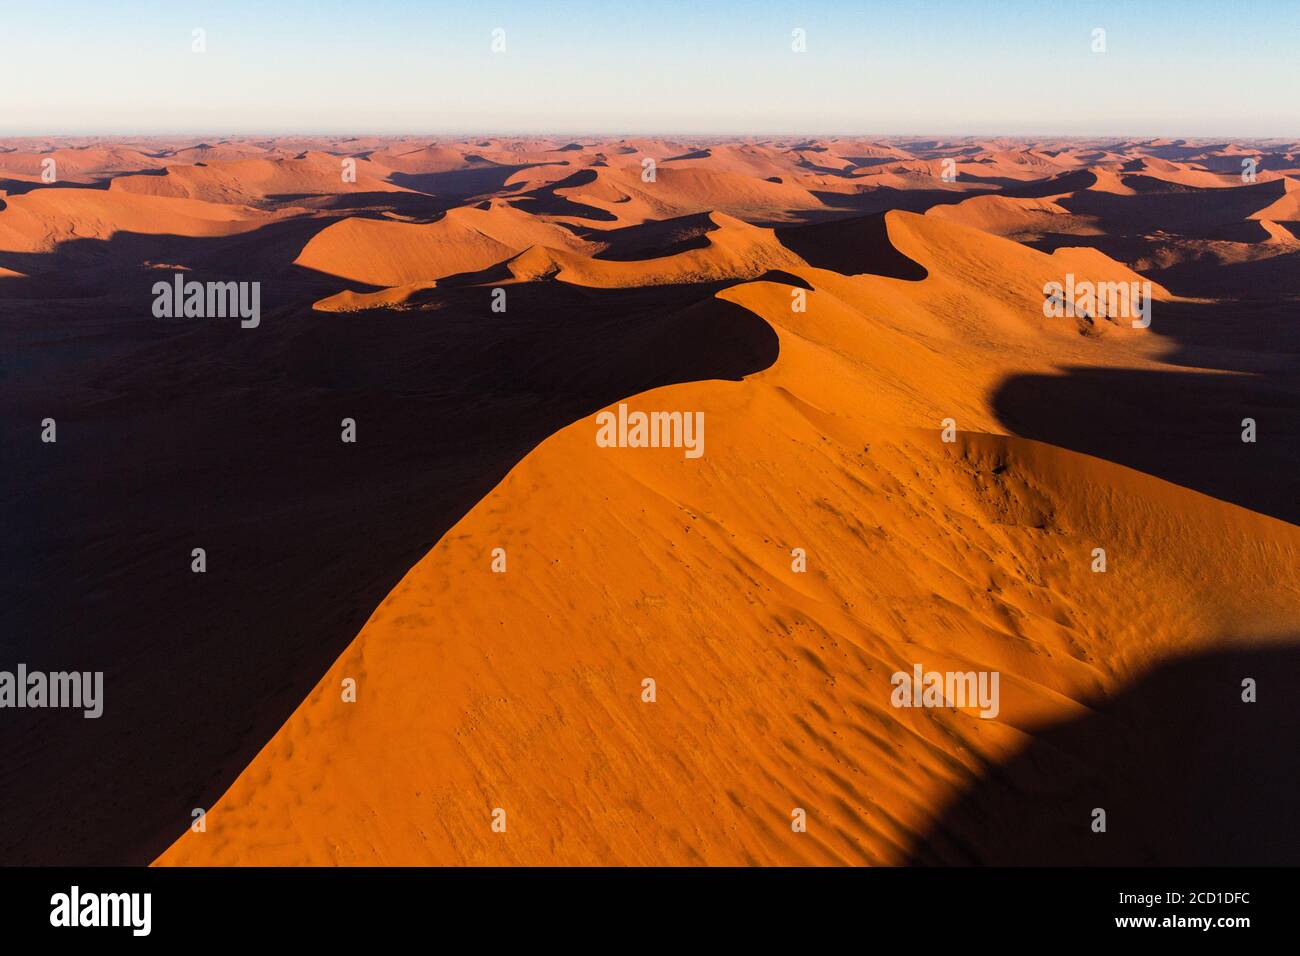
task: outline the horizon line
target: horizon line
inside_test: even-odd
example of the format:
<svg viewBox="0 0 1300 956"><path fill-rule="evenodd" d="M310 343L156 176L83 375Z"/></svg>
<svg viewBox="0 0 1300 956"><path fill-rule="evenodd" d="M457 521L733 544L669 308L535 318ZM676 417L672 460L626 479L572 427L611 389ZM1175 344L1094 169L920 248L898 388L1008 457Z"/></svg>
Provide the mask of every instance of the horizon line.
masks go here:
<svg viewBox="0 0 1300 956"><path fill-rule="evenodd" d="M17 131L0 129L0 139L99 137L124 139L128 138L203 137L220 139L312 137L405 139L409 138L460 139L479 137L610 139L658 137L688 138L773 139L905 139L928 138L955 140L1001 138L1011 139L1110 140L1132 141L1162 139L1227 143L1240 140L1300 142L1300 132L1291 135L1261 134L1113 133L1051 132L953 132L949 131L883 132L772 130L703 132L665 129L606 131L571 129L532 130L484 129L382 131L332 130L220 130L210 129L134 130Z"/></svg>

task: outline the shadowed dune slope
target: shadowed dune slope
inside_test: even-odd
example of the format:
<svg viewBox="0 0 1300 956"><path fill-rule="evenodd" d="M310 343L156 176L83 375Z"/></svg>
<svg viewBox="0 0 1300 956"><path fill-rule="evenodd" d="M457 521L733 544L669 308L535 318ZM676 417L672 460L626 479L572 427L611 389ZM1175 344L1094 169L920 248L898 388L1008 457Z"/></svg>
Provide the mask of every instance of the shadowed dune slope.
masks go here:
<svg viewBox="0 0 1300 956"><path fill-rule="evenodd" d="M664 383L703 377L737 378L775 360L777 339L761 319L696 287L590 293L555 283L512 292L513 312L495 317L479 291L454 292L436 323L420 312L387 317L380 337L368 315L323 317L304 306L263 320L267 335L252 335L223 319L197 323L68 372L76 387L45 369L38 390L9 390L3 414L8 554L0 621L8 657L47 669L104 670L108 705L97 721L58 711L7 711L0 733L11 762L0 791L0 859L12 863L148 863L188 825L193 807L211 806L303 699L402 575L531 448L567 424L618 398ZM29 424L51 413L59 420L58 444L26 441ZM342 418L358 421L361 447L340 442ZM206 549L207 573L190 573L194 547ZM47 808L56 791L63 811L53 818Z"/></svg>
<svg viewBox="0 0 1300 956"><path fill-rule="evenodd" d="M1082 715L1046 727L1010 761L983 774L943 810L939 821L910 852L909 861L918 864L1077 866L1215 866L1242 863L1277 866L1292 865L1300 852L1300 796L1293 784L1300 772L1300 700L1291 690L1300 676L1300 635L1291 632L1277 640L1246 647L1238 645L1176 657L1153 666L1111 699L1097 701ZM1245 679L1257 682L1258 701L1247 705L1240 699ZM1106 833L1094 833L1090 824L1098 807L1106 811Z"/></svg>

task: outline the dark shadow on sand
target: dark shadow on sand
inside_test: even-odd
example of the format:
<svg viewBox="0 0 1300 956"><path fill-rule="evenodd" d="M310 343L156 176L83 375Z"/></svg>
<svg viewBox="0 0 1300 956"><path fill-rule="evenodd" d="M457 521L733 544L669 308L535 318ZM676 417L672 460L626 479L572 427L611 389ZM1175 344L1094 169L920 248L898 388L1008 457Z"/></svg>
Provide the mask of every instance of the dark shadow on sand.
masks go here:
<svg viewBox="0 0 1300 956"><path fill-rule="evenodd" d="M928 276L928 270L898 250L890 240L885 219L886 214L882 212L865 217L799 226L781 227L776 230L777 238L788 248L814 267L836 271L845 275L870 274L918 282Z"/></svg>
<svg viewBox="0 0 1300 956"><path fill-rule="evenodd" d="M1003 765L986 765L961 796L940 812L932 828L909 849L911 865L1067 866L1160 866L1293 865L1300 859L1300 763L1300 651L1293 636L1286 643L1210 652L1161 664L1114 697L1092 702L1089 715L1034 731L1025 750ZM1242 702L1242 680L1257 681L1258 702ZM1092 832L1094 808L1106 810L1106 833Z"/></svg>
<svg viewBox="0 0 1300 956"><path fill-rule="evenodd" d="M1000 423L1014 434L1106 459L1264 514L1300 524L1300 367L1300 327L1287 319L1280 295L1258 301L1210 303L1154 303L1151 329L1169 342L1168 371L1078 366L1063 368L1060 374L1014 374L1000 383L991 398ZM1242 441L1244 419L1255 420L1256 441Z"/></svg>

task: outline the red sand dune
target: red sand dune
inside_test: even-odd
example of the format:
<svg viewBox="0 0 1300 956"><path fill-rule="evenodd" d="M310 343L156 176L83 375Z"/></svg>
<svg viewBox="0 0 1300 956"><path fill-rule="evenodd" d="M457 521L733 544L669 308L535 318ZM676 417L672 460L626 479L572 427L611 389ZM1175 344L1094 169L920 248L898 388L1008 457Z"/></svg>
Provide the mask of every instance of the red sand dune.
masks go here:
<svg viewBox="0 0 1300 956"><path fill-rule="evenodd" d="M264 223L266 216L246 207L194 200L143 196L127 196L108 190L63 188L36 190L22 195L9 197L0 213L0 252L50 252L62 243L77 239L109 239L118 232L191 236L218 236L253 229Z"/></svg>
<svg viewBox="0 0 1300 956"><path fill-rule="evenodd" d="M421 224L351 218L332 224L313 237L296 260L299 265L325 273L373 285L390 286L481 270L533 245L549 243L556 246L581 245L566 229L537 219L502 202L493 202L485 208L463 207L451 210L435 223Z"/></svg>
<svg viewBox="0 0 1300 956"><path fill-rule="evenodd" d="M890 240L930 272L919 282L788 267L814 286L808 314L791 314L786 283L747 282L720 293L777 326L782 352L774 368L743 381L678 385L636 397L635 407L702 409L714 444L702 464L673 449L608 451L595 445L593 420L582 419L541 445L406 576L300 708L211 812L209 832L182 836L160 864L902 863L922 839L934 807L952 798L986 762L1007 759L1048 722L1088 713L1088 703L1164 657L1215 641L1227 619L1240 631L1280 632L1300 605L1300 591L1267 586L1276 564L1300 561L1300 529L1105 462L996 433L999 426L984 397L1008 367L1049 369L1054 362L1153 363L1157 350L1122 330L1102 341L1043 326L1030 293L984 287L989 275L1046 277L1071 268L1101 279L1133 276L1089 249L1047 255L931 219L897 212L887 217ZM916 659L941 667L999 669L1005 681L1001 716L990 723L961 710L923 716L889 706L889 675ZM1098 580L1088 562L1096 542L1124 557L1125 575ZM935 426L950 414L967 430L959 444L943 447ZM816 822L810 840L789 830L791 808L804 807ZM338 690L349 676L373 699L366 706L343 704ZM808 575L791 573L790 548L805 547L818 566ZM494 547L509 554L508 574L491 573ZM490 830L493 808L507 810L507 834ZM1208 565L1183 561L1188 553L1234 556ZM643 678L657 681L657 703L641 702ZM583 283L589 277L561 271L553 280Z"/></svg>
<svg viewBox="0 0 1300 956"><path fill-rule="evenodd" d="M209 162L204 165L168 165L162 175L118 176L111 181L110 190L146 195L190 198L211 202L250 203L277 197L291 198L312 195L402 191L400 187L384 181L386 171L365 160L355 160L355 178L345 178L343 162L350 157L336 157L318 153L310 153L300 159L255 159Z"/></svg>
<svg viewBox="0 0 1300 956"><path fill-rule="evenodd" d="M1124 720L1122 704L1185 655L1227 650L1253 660L1296 638L1300 448L1293 303L1300 298L1296 143L986 138L341 138L300 136L239 139L23 139L0 143L0 286L18 365L4 387L5 422L28 422L58 408L64 465L17 451L15 500L39 521L84 502L92 537L53 536L0 612L58 608L51 646L89 632L123 664L107 729L131 743L104 769L95 737L61 738L33 726L0 786L23 797L0 826L0 859L195 864L839 864L929 862L1256 862L1295 844L1285 799L1271 809L1218 789L1232 840L1205 844L1159 811L1160 781L1133 783L1129 836L1099 845L1079 820L1112 770L1107 753L1167 754L1178 773L1222 773L1224 755L1294 756L1242 744L1240 723L1217 721L1204 760L1170 745L1161 721ZM154 320L146 293L161 270L260 281L267 305L256 334L233 323ZM251 568L214 564L246 602L227 630L199 586L158 583L151 555L189 552L177 520L256 556ZM893 707L890 676L921 662L927 669L997 671L1003 680L999 713ZM703 413L703 449L601 447L594 415L619 408ZM1118 314L1045 315L1045 287L1069 282L1150 286L1151 326ZM337 421L360 406L360 456L338 459ZM107 583L70 573L72 597L43 568L117 567ZM179 687L164 721L157 694L176 674L205 675ZM1015 842L1029 800L1039 849ZM29 808L66 800L57 829ZM1241 158L1264 157L1257 183L1240 181ZM1245 415L1261 420L1257 446L1237 439ZM195 638L161 642L139 620L155 625ZM126 592L152 595L148 609L116 604ZM41 181L41 157L55 157L61 179ZM187 831L198 800L207 811L205 832ZM257 669L247 692L225 666ZM1060 733L1101 722L1087 742ZM807 811L807 833L790 829L794 808ZM1231 699L1241 674L1217 674Z"/></svg>

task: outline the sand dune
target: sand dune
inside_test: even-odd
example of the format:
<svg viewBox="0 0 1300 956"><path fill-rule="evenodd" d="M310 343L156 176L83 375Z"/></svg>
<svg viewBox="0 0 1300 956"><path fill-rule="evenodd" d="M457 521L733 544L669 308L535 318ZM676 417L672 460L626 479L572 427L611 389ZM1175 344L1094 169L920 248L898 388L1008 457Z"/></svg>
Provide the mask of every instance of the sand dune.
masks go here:
<svg viewBox="0 0 1300 956"><path fill-rule="evenodd" d="M582 243L561 227L545 223L500 201L481 207L463 207L451 210L435 223L413 224L357 218L344 219L325 228L306 245L295 262L301 266L339 277L379 286L392 286L481 270L536 244L580 247Z"/></svg>
<svg viewBox="0 0 1300 956"><path fill-rule="evenodd" d="M635 397L634 408L702 410L710 449L698 462L675 450L599 449L590 418L553 435L441 540L375 612L357 639L211 813L209 832L181 837L160 864L901 863L927 830L930 812L994 763L1018 753L1049 722L1088 712L1088 703L1167 655L1218 640L1224 631L1271 633L1289 625L1300 599L1292 584L1254 600L1277 564L1300 560L1300 531L1112 464L1027 441L974 433L945 448L935 427L949 377L971 358L900 356L889 370L877 365L900 337L871 321L877 302L854 308L819 288L808 318L789 314L787 285L755 281L721 293L777 324L782 353L775 367L741 382L673 386ZM1000 718L987 722L959 709L924 716L889 706L889 675L916 660L937 668L999 668L1005 681ZM954 241L922 218L900 214L890 231L917 255ZM866 404L889 372L905 372L933 399ZM1101 543L1124 573L1093 575L1089 556ZM341 703L338 688L347 676L359 681L358 705ZM807 549L809 573L792 573L790 548ZM793 807L813 821L806 836L790 832ZM1233 554L1231 561L1188 564L1186 554ZM490 572L493 547L510 556L507 574ZM507 833L490 830L495 807L507 811ZM657 702L641 702L642 680L656 680ZM917 287L939 283L938 257L921 259L933 273Z"/></svg>
<svg viewBox="0 0 1300 956"><path fill-rule="evenodd" d="M716 211L708 216L712 229L704 233L705 247L664 257L627 262L595 260L589 257L542 247L532 247L506 263L510 273L516 281L533 281L544 278L597 288L637 287L754 278L772 270L781 270L802 265L803 261L779 242L773 230L755 227Z"/></svg>
<svg viewBox="0 0 1300 956"><path fill-rule="evenodd" d="M723 172L708 172L700 169L684 170L669 167L660 169L653 193L666 193L683 213L704 209L714 209L735 216L763 217L772 214L783 214L792 210L821 208L823 203L799 185L742 178L739 174Z"/></svg>
<svg viewBox="0 0 1300 956"><path fill-rule="evenodd" d="M9 176L28 181L38 181L47 168L46 162L54 163L49 168L55 181L85 183L93 182L119 172L158 168L163 162L141 150L124 146L100 147L88 146L79 148L60 148L35 151L0 152L0 179Z"/></svg>
<svg viewBox="0 0 1300 956"><path fill-rule="evenodd" d="M0 213L0 252L49 252L61 243L76 239L108 239L120 232L190 236L221 236L252 229L266 221L256 211L243 207L188 199L148 196L123 196L112 191L67 188L39 190L9 198Z"/></svg>
<svg viewBox="0 0 1300 956"><path fill-rule="evenodd" d="M1267 206L1252 213L1250 218L1264 220L1300 221L1300 182L1288 177L1283 180L1285 193L1274 202Z"/></svg>
<svg viewBox="0 0 1300 956"><path fill-rule="evenodd" d="M1103 234L1103 230L1084 217L1074 217L1067 209L1047 199L1026 199L997 196L976 196L953 205L935 206L926 214L1000 236L1014 237L1040 235L1047 232L1082 234Z"/></svg>
<svg viewBox="0 0 1300 956"><path fill-rule="evenodd" d="M356 312L380 309L397 309L415 307L425 293L438 287L436 281L418 281L371 292L358 292L351 290L345 290L326 297L314 303L314 309L325 312Z"/></svg>
<svg viewBox="0 0 1300 956"><path fill-rule="evenodd" d="M110 190L153 196L181 197L221 203L253 203L270 198L282 198L362 192L397 192L403 188L385 181L387 171L364 160L355 160L355 180L344 179L342 163L345 158L310 152L301 159L255 159L215 162L204 165L166 166L163 175L136 175L115 177L110 184Z"/></svg>
<svg viewBox="0 0 1300 956"><path fill-rule="evenodd" d="M0 390L16 566L0 602L0 629L27 659L90 660L111 673L114 705L90 732L24 713L0 778L0 861L191 864L874 864L1011 861L1054 862L1261 862L1297 841L1289 790L1261 802L1213 781L1219 754L1249 752L1290 769L1285 728L1260 738L1223 719L1179 782L1207 787L1232 839L1199 840L1159 812L1098 850L1082 820L1115 770L1106 753L1166 752L1186 708L1131 709L1152 686L1179 688L1185 655L1217 650L1200 672L1231 700L1247 661L1271 660L1300 617L1300 424L1297 143L989 137L291 137L26 138L0 141L0 282L8 363ZM154 318L146 294L158 275L259 282L261 324ZM999 672L999 713L893 707L890 676L923 668ZM704 416L699 457L682 447L601 447L594 415L620 406ZM1095 307L1053 317L1046 289L1065 282L1151 289L1151 326ZM186 570L194 540L210 548L210 578ZM29 440L45 415L59 418L57 446ZM1262 158L1257 183L1240 181L1241 159ZM195 805L208 809L206 833L187 832ZM337 440L345 416L359 424L357 445ZM1240 441L1245 417L1257 420L1259 442Z"/></svg>
<svg viewBox="0 0 1300 956"><path fill-rule="evenodd" d="M280 150L269 148L254 143L225 141L216 143L200 143L186 148L166 151L165 164L186 166L207 163L258 158L279 158Z"/></svg>
<svg viewBox="0 0 1300 956"><path fill-rule="evenodd" d="M1088 169L1096 181L1089 187L1092 191L1109 193L1116 195L1135 195L1135 190L1125 184L1122 177L1111 168L1093 166Z"/></svg>
<svg viewBox="0 0 1300 956"><path fill-rule="evenodd" d="M1261 218L1260 225L1269 236L1265 241L1270 244L1291 245L1300 240L1293 229L1273 221ZM1300 225L1300 221L1292 225Z"/></svg>
<svg viewBox="0 0 1300 956"><path fill-rule="evenodd" d="M373 152L367 158L372 164L391 170L407 173L418 173L441 172L463 168L467 163L466 151L449 146L430 145L425 147L389 148Z"/></svg>

